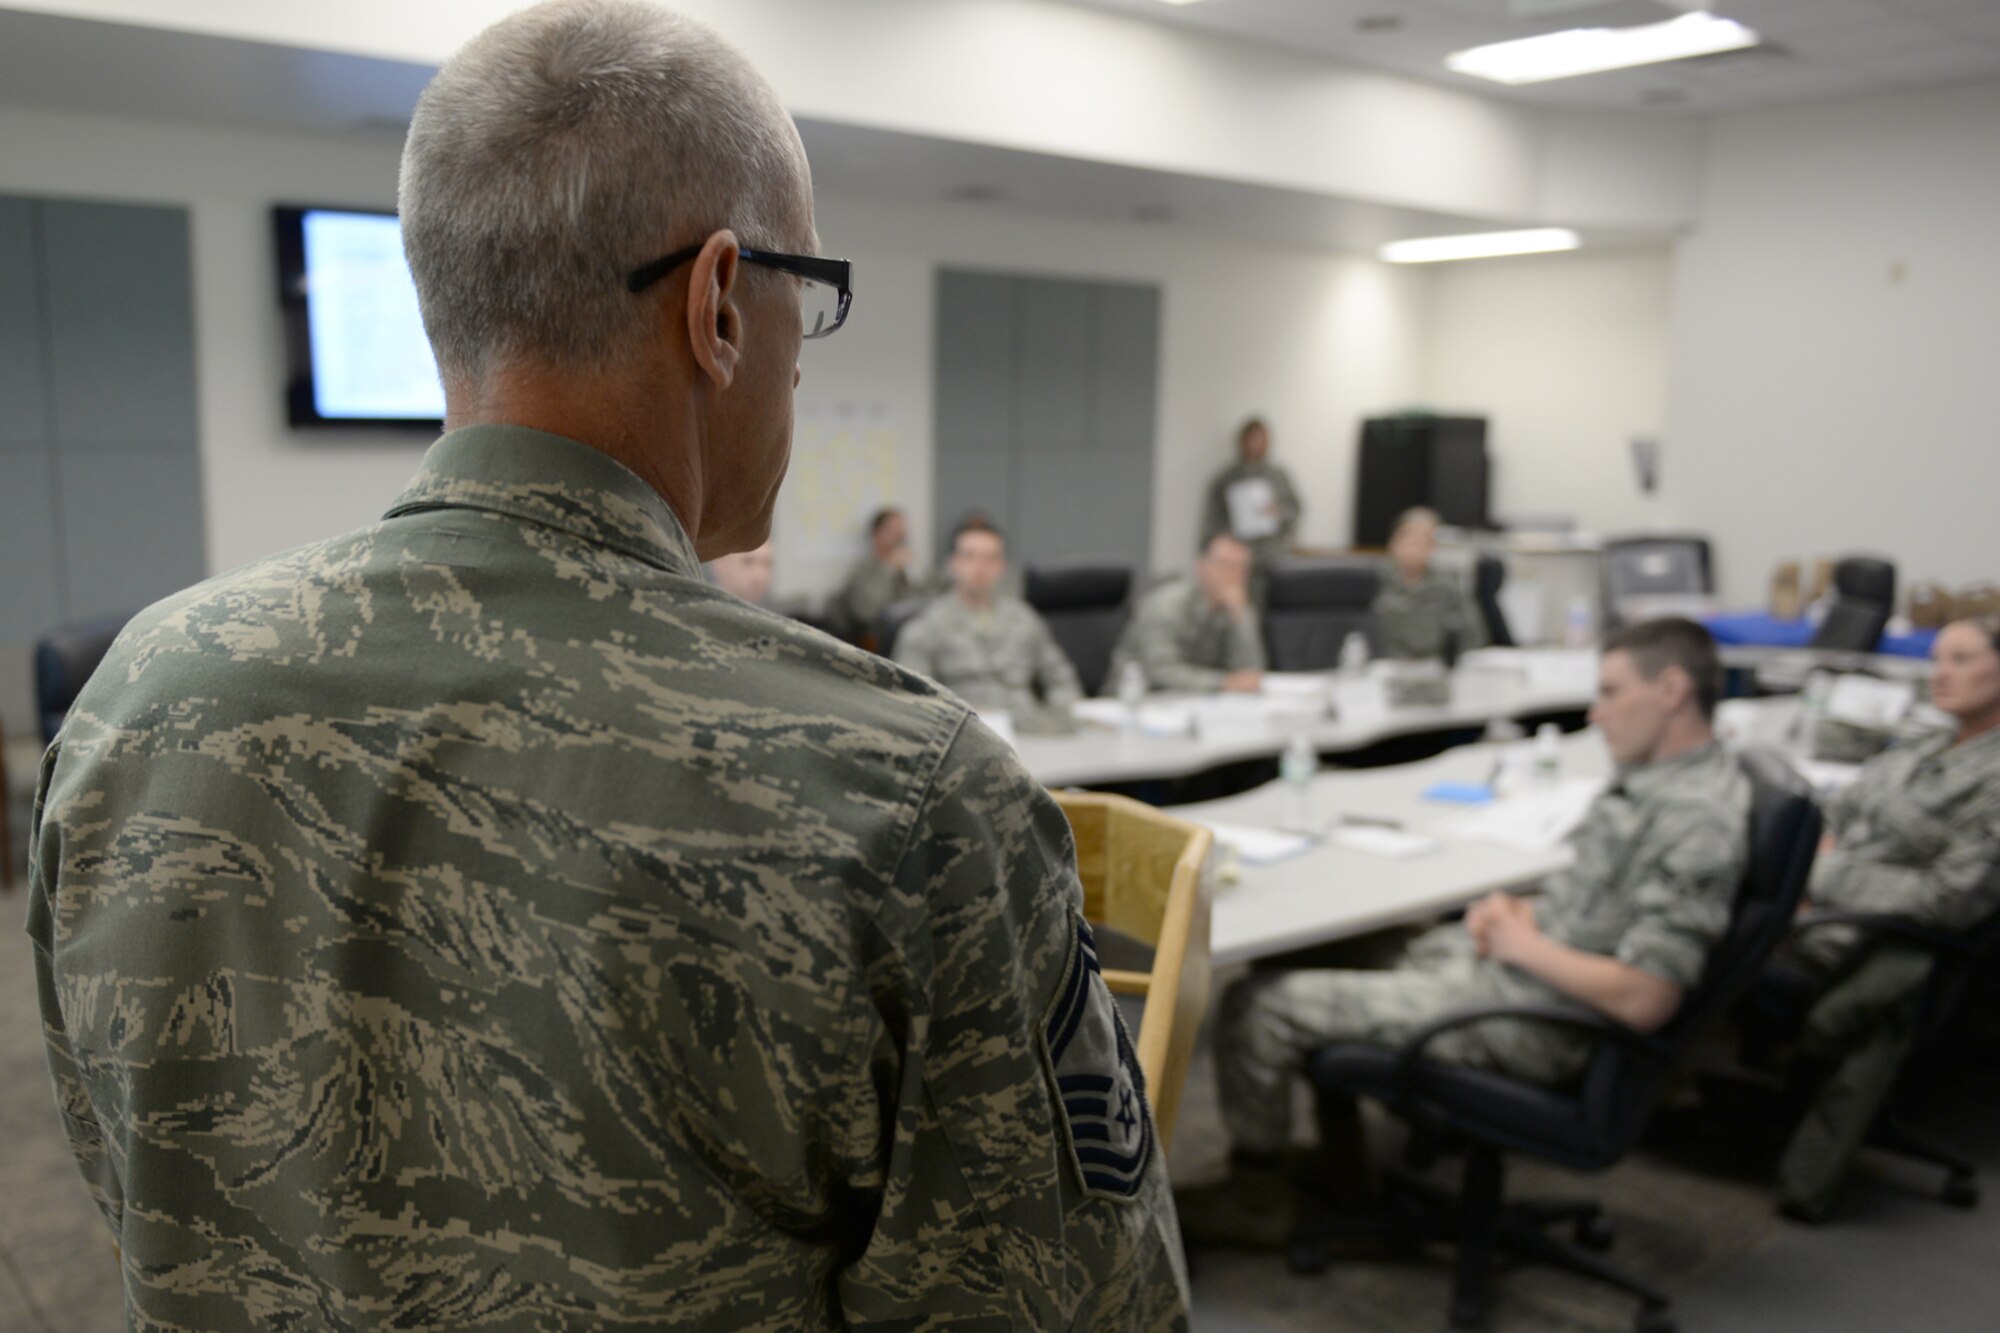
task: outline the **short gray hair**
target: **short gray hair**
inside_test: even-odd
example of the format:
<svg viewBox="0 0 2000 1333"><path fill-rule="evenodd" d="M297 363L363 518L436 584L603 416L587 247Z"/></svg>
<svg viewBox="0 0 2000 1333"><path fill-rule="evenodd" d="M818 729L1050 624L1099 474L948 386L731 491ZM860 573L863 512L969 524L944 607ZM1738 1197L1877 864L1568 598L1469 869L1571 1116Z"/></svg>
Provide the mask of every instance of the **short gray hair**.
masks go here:
<svg viewBox="0 0 2000 1333"><path fill-rule="evenodd" d="M571 368L599 368L614 361L644 333L646 309L624 286L630 270L727 226L750 248L789 249L806 242L810 176L797 131L773 90L742 55L706 27L645 0L551 0L510 16L477 35L446 63L421 95L406 142L398 187L403 236L426 328L447 384L517 358Z"/></svg>

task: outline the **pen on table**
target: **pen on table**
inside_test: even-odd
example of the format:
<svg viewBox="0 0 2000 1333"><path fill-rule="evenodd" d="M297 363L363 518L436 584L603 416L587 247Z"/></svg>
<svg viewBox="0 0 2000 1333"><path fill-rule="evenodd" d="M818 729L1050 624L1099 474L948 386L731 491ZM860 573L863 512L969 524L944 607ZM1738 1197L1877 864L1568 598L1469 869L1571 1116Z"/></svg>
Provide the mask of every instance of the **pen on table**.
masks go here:
<svg viewBox="0 0 2000 1333"><path fill-rule="evenodd" d="M1338 819L1343 826L1381 828L1390 830L1401 831L1404 827L1403 822L1392 818L1353 814L1342 814Z"/></svg>

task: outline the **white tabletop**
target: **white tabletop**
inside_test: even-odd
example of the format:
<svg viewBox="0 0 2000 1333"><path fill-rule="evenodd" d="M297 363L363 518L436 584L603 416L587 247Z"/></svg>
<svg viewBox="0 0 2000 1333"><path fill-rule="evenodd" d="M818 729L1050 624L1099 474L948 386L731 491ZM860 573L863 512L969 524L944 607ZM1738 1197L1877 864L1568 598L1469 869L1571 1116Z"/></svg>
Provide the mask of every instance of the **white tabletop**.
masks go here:
<svg viewBox="0 0 2000 1333"><path fill-rule="evenodd" d="M1456 909L1491 891L1525 888L1571 863L1567 845L1531 850L1438 837L1436 848L1408 858L1387 858L1325 840L1295 856L1265 865L1240 865L1237 884L1217 883L1212 920L1212 958L1217 965L1245 961L1426 919ZM1425 800L1421 794L1439 782L1485 783L1491 776L1502 746L1478 743L1409 765L1321 773L1311 789L1311 816L1316 823L1354 815L1392 820L1411 833L1435 835L1441 824L1463 813L1466 807ZM1298 815L1293 794L1276 782L1228 799L1176 807L1173 814L1193 821L1272 827L1295 825ZM1600 738L1592 731L1563 738L1563 775L1601 779L1611 767Z"/></svg>
<svg viewBox="0 0 2000 1333"><path fill-rule="evenodd" d="M1164 736L1146 734L1129 726L1115 730L1089 723L1068 737L1019 736L1015 746L1030 772L1045 786L1074 786L1183 777L1233 762L1278 756L1293 735L1303 729L1321 754L1351 752L1396 737L1482 726L1497 719L1586 708L1591 703L1594 654L1533 651L1489 650L1473 655L1454 673L1449 704L1433 706L1389 708L1343 681L1332 684L1339 716L1314 718L1289 710L1192 735Z"/></svg>

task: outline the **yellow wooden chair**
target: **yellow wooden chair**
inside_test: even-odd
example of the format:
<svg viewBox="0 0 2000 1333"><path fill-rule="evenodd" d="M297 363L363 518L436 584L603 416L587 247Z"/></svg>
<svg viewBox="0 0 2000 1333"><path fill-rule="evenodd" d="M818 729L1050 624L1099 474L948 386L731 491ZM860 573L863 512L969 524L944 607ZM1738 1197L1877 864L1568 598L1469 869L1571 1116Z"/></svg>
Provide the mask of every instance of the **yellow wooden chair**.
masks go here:
<svg viewBox="0 0 2000 1333"><path fill-rule="evenodd" d="M1112 993L1143 996L1146 1002L1135 1053L1146 1080L1160 1144L1170 1148L1180 1095L1210 990L1210 889L1203 871L1214 837L1210 830L1175 818L1129 798L1101 793L1055 792L1073 830L1087 919L1153 947L1154 957L1150 973L1105 969L1103 977Z"/></svg>

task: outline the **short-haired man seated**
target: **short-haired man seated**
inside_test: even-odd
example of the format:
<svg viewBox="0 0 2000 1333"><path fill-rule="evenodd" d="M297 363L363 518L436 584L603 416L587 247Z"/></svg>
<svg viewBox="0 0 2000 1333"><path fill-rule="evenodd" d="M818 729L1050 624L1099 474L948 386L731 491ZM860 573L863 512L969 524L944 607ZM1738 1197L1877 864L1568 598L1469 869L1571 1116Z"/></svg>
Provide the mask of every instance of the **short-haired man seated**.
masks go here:
<svg viewBox="0 0 2000 1333"><path fill-rule="evenodd" d="M1041 617L1022 600L1001 590L1006 571L1005 539L999 530L985 519L963 521L953 535L948 567L951 590L933 601L904 626L894 647L894 661L938 682L976 710L1008 710L1025 730L1059 725L1083 692L1073 666Z"/></svg>
<svg viewBox="0 0 2000 1333"><path fill-rule="evenodd" d="M1828 830L1807 896L1806 911L1821 909L1897 917L1939 931L1967 931L2000 910L1991 875L2000 859L2000 618L1956 620L1943 629L1935 643L1930 698L1954 725L1900 745L1871 760L1854 783L1824 804ZM1755 1029L1759 1014L1806 1007L1797 1032L1755 1032L1757 1037L1796 1038L1794 1077L1813 1098L1778 1165L1780 1211L1803 1222L1824 1219L1896 1078L1913 1037L1932 960L1927 952L1829 923L1800 930L1787 942L1747 1007Z"/></svg>
<svg viewBox="0 0 2000 1333"><path fill-rule="evenodd" d="M1749 781L1712 735L1711 719L1722 675L1712 637L1693 622L1671 618L1634 625L1605 643L1591 720L1604 737L1618 770L1572 836L1575 865L1547 881L1538 899L1491 894L1455 921L1418 936L1391 970L1303 970L1252 975L1224 997L1217 1048L1222 1110L1232 1142L1231 1175L1221 1185L1182 1193L1179 1206L1185 1236L1213 1243L1281 1245L1293 1228L1297 1205L1284 1157L1291 1138L1291 1082L1313 1052L1331 1043L1362 1041L1398 1046L1433 1019L1462 1008L1497 1003L1555 1003L1595 1010L1644 1033L1664 1025L1702 974L1710 949L1723 935L1748 856ZM1522 1021L1494 1021L1448 1033L1429 1049L1438 1058L1556 1085L1581 1073L1593 1048L1588 1037L1565 1028ZM1340 1140L1323 1144L1338 1202L1357 1207L1370 1195L1372 1175L1357 1106L1327 1108L1326 1125Z"/></svg>
<svg viewBox="0 0 2000 1333"><path fill-rule="evenodd" d="M1127 666L1138 665L1151 689L1196 692L1254 692L1260 688L1266 661L1259 619L1250 598L1252 548L1228 533L1217 533L1206 542L1195 563L1193 577L1171 579L1143 596L1115 646L1105 683L1106 692L1118 692Z"/></svg>

